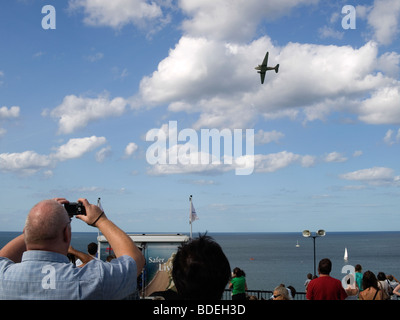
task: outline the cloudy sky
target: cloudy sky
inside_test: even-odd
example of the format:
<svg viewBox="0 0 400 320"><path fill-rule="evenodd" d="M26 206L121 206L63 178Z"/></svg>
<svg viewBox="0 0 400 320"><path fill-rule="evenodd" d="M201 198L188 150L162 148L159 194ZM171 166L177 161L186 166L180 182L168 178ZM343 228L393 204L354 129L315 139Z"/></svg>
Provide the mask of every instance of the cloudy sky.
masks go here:
<svg viewBox="0 0 400 320"><path fill-rule="evenodd" d="M321 0L112 0L75 0L55 1L20 0L0 2L0 231L22 231L26 214L33 205L44 198L65 197L73 202L82 196L94 204L100 196L107 215L127 232L188 232L189 195L200 218L193 225L193 232L301 231L305 229L335 231L399 230L400 162L400 53L399 38L400 4L398 0L333 1ZM255 165L250 175L236 175L239 160L224 152L224 139L216 163L169 161L165 164L150 162L148 156L156 142L166 147L153 154L158 156L181 150L188 158L215 157L211 144L207 150L199 137L206 130L231 133L242 132L243 159ZM268 50L270 66L280 63L279 74L269 70L263 86L254 67L261 63ZM246 129L254 130L254 154L245 153L247 144ZM174 143L173 136L190 132L199 139L197 144L189 136ZM79 221L73 221L75 231L94 231ZM354 6L355 12L343 10L346 5ZM158 132L157 139L149 139L152 132ZM55 11L48 11L45 5L52 5Z"/></svg>

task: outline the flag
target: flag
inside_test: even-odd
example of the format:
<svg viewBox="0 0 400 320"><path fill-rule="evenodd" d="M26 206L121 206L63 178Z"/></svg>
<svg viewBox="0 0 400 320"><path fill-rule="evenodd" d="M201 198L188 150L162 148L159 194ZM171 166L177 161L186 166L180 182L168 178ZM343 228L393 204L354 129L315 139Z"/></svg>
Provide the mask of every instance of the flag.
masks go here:
<svg viewBox="0 0 400 320"><path fill-rule="evenodd" d="M190 203L190 215L189 220L191 224L194 221L199 219L197 215L194 207L192 201Z"/></svg>

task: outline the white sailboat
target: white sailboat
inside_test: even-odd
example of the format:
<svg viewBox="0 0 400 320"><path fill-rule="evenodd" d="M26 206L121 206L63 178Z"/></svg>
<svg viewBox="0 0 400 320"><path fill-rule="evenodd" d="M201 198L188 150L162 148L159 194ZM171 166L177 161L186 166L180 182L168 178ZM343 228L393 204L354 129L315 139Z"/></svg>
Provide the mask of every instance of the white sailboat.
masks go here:
<svg viewBox="0 0 400 320"><path fill-rule="evenodd" d="M349 260L348 259L348 254L347 247L345 247L344 258L345 261Z"/></svg>

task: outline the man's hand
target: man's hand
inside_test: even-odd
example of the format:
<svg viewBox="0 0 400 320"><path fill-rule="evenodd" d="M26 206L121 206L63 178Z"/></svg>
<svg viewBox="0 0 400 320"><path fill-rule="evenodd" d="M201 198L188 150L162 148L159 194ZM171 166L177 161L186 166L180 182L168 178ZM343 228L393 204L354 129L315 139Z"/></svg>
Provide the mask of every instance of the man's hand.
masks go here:
<svg viewBox="0 0 400 320"><path fill-rule="evenodd" d="M89 203L87 199L81 198L77 200L83 204L86 210L86 215L76 215L76 219L77 218L85 222L89 225L94 226L98 223L100 219L102 220L107 219L107 218L102 210L97 205L91 204Z"/></svg>

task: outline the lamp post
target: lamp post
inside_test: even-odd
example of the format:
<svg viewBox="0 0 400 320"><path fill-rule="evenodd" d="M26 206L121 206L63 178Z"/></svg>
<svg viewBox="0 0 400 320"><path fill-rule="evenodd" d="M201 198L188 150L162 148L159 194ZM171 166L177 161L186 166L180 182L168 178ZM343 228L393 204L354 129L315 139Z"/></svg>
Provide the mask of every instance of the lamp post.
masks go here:
<svg viewBox="0 0 400 320"><path fill-rule="evenodd" d="M302 233L303 237L312 237L313 239L313 244L314 262L314 277L316 274L316 254L315 239L318 237L322 237L326 235L326 234L325 230L321 230L323 229L319 230L318 230L313 236L309 230L304 230Z"/></svg>

